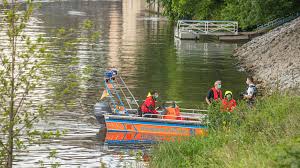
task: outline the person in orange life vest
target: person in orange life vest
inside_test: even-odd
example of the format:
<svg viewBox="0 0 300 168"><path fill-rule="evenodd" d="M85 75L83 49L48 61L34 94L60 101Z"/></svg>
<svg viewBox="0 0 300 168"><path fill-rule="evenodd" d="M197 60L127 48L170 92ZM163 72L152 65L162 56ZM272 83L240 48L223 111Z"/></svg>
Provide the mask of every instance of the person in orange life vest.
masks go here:
<svg viewBox="0 0 300 168"><path fill-rule="evenodd" d="M218 101L222 100L221 82L219 79L218 82L217 80L214 84L214 87L210 89L207 96L206 97L206 101L209 106L213 101Z"/></svg>
<svg viewBox="0 0 300 168"><path fill-rule="evenodd" d="M142 113L145 114L147 113L150 114L148 113L153 114L158 114L157 110L155 108L155 101L157 100L158 96L158 92L156 91L152 91L150 96L148 96L142 105L141 108Z"/></svg>
<svg viewBox="0 0 300 168"><path fill-rule="evenodd" d="M180 111L179 105L178 107L175 102L175 101L172 103L173 105L169 107L165 107L165 113L163 119L167 119L180 120L185 120L181 117L179 116L181 116Z"/></svg>
<svg viewBox="0 0 300 168"><path fill-rule="evenodd" d="M236 106L237 105L235 100L233 99L233 95L231 91L226 91L224 97L224 99L222 101L221 111L224 112L232 112Z"/></svg>

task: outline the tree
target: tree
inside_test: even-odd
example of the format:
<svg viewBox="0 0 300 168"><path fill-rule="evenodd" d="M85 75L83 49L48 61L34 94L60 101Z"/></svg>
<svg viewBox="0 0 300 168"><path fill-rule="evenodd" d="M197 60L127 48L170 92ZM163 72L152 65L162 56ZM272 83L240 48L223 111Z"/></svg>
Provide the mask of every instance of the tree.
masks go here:
<svg viewBox="0 0 300 168"><path fill-rule="evenodd" d="M284 17L295 13L300 10L299 5L296 1L276 0L267 0L263 1L257 0L226 0L221 12L223 19L228 20L236 20L239 22L239 26L243 29L252 29L257 27L257 25L266 23L277 18Z"/></svg>
<svg viewBox="0 0 300 168"><path fill-rule="evenodd" d="M47 40L41 35L34 37L28 35L25 30L30 20L36 6L31 0L27 0L24 4L15 0L2 0L1 12L3 10L3 16L0 21L2 26L0 32L4 41L1 43L8 43L0 47L0 135L0 165L11 168L13 164L15 150L26 149L28 143L33 143L46 138L57 137L61 135L61 131L51 132L44 132L34 129L33 124L45 116L50 106L41 101L33 102L30 98L36 88L42 86L44 81L50 76L53 71L47 66L56 55L62 56L68 54L71 50L65 46L69 45L72 49L77 50L69 39L76 40L77 39L75 35L79 33L78 31L67 31L63 29L58 30L59 33L68 32L68 37L51 38ZM85 38L79 37L80 41L93 42L90 40L97 40L98 32L91 32L90 30L93 26L92 22L86 21L83 25ZM54 52L49 49L49 43L63 46L59 51ZM74 85L73 81L65 85L61 88L70 88L69 84ZM57 39L62 41L58 44Z"/></svg>
<svg viewBox="0 0 300 168"><path fill-rule="evenodd" d="M196 5L198 2L198 0L159 0L164 8L164 13L170 17L172 19L176 19L174 20L181 19L190 19L195 15L196 9Z"/></svg>
<svg viewBox="0 0 300 168"><path fill-rule="evenodd" d="M164 13L172 19L185 19L208 20L229 20L238 21L240 27L244 30L251 30L257 27L257 25L266 23L270 21L281 17L285 17L300 11L300 4L298 0L245 0L160 0L162 5L164 8Z"/></svg>
<svg viewBox="0 0 300 168"><path fill-rule="evenodd" d="M2 27L1 31L6 34L8 44L5 48L1 48L0 85L0 104L1 108L0 111L1 117L0 121L1 125L1 133L4 135L0 141L1 149L1 155L0 164L5 164L8 168L12 167L14 153L14 149L21 149L25 147L23 141L19 135L27 135L27 137L31 137L37 133L31 130L33 121L37 119L39 115L42 115L45 110L42 105L36 110L30 109L31 101L27 97L34 88L38 85L38 81L42 79L44 74L42 66L45 62L48 55L45 50L44 41L41 36L32 41L30 37L25 34L24 31L32 13L34 7L31 1L27 1L27 9L20 13L21 5L14 0L12 0L9 4L7 0L2 1L3 6L2 11L4 11L4 15L1 20L3 26Z"/></svg>

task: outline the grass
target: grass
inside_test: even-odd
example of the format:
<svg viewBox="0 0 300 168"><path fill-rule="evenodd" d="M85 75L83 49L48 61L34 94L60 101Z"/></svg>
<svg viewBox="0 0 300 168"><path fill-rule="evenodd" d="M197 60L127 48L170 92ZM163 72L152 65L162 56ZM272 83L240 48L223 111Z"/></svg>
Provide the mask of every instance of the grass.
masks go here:
<svg viewBox="0 0 300 168"><path fill-rule="evenodd" d="M245 103L240 102L237 109L234 113L223 113L219 112L219 105L217 104L209 108L209 133L207 137L193 137L182 140L170 142L164 142L155 146L152 150L152 156L149 167L229 167L300 167L300 97L295 97L288 94L281 94L275 93L272 95L260 98L255 107L249 108Z"/></svg>

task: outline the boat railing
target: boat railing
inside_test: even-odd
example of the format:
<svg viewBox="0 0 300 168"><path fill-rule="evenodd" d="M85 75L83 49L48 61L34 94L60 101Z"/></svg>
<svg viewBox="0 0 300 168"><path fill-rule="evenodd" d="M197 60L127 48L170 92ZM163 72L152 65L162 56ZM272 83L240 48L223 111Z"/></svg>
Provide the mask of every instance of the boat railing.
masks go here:
<svg viewBox="0 0 300 168"><path fill-rule="evenodd" d="M206 112L209 110L197 109L192 109L180 108L181 111L186 112L196 113L199 112Z"/></svg>
<svg viewBox="0 0 300 168"><path fill-rule="evenodd" d="M206 115L201 116L203 117L195 118L195 117L193 118L189 117L184 118L184 117L184 116L170 116L175 118L180 117L181 117L185 119L181 120L173 119L166 119L162 117L166 116L168 115L152 114L148 114L151 115L152 117L144 117L133 116L129 116L123 115L125 116L119 115L105 115L106 118L115 119L125 120L142 121L159 122L174 123L187 124L200 125L204 125L207 123L205 119ZM157 116L158 117L154 117L153 116Z"/></svg>
<svg viewBox="0 0 300 168"><path fill-rule="evenodd" d="M207 116L207 114L199 113L202 112L207 112L207 110L193 109L189 109L181 108L181 115L177 116L173 115L165 115L163 114L163 110L158 110L159 114L143 114L143 117L152 116L157 116L155 117L163 119L164 117L181 118L189 120L196 120L200 118L203 118ZM128 109L127 107L126 112L119 111L118 115L126 114L128 117L128 114L132 116L137 116L138 112L138 109Z"/></svg>
<svg viewBox="0 0 300 168"><path fill-rule="evenodd" d="M139 117L142 118L155 118L167 120L175 120L192 121L203 121L207 116L207 114L201 114L193 115L193 113L185 113L182 115L177 116L175 115L171 115L155 114L143 114L143 117ZM135 115L134 117L136 117Z"/></svg>
<svg viewBox="0 0 300 168"><path fill-rule="evenodd" d="M206 116L206 114L200 115L198 117L185 115L178 115L180 116L172 115L168 115L154 114L144 114L143 117L152 116L156 116L160 118L169 117L171 117L178 118L176 117L180 118L193 119L197 119L202 118Z"/></svg>

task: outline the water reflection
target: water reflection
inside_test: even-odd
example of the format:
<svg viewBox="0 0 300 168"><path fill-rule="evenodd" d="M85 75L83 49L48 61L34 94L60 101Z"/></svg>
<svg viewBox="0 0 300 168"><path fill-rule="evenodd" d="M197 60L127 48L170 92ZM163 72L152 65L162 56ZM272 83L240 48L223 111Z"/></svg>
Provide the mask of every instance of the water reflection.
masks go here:
<svg viewBox="0 0 300 168"><path fill-rule="evenodd" d="M136 153L140 150L148 151L149 147L148 143L154 139L169 140L171 137L147 135L136 135L120 133L110 133L103 139L104 134L96 135L100 127L93 117L93 107L100 95L102 75L106 68L114 66L119 68L121 74L137 99L144 99L149 90L156 89L160 92L161 100L180 100L179 106L192 107L198 107L204 100L205 94L216 78L224 81L225 89L232 89L235 93L243 88L244 73L237 71L234 60L231 56L236 44L229 44L217 42L209 39L204 41L174 41L173 34L173 25L164 18L154 16L145 11L145 0L89 0L83 1L77 0L55 2L51 1L43 1L41 8L34 16L36 26L32 26L28 31L32 35L44 33L47 38L53 35L53 30L60 27L79 28L82 21L86 19L92 20L96 29L101 33L100 39L92 46L86 42L82 42L76 45L76 52L66 57L56 57L51 67L55 72L50 82L61 82L76 81L76 86L67 95L61 94L59 99L73 105L68 111L60 110L50 117L49 122L42 121L37 124L38 128L44 130L61 129L68 129L67 134L62 138L47 144L43 144L39 146L30 146L29 153L19 151L19 159L15 167L36 167L38 161L47 158L50 149L56 148L58 153L58 161L65 167L81 166L86 167L99 167L102 163L110 167L122 167L129 161L136 164ZM86 80L72 79L69 75L73 73L82 74L83 69L88 66L93 67L93 71L89 72ZM39 94L62 93L64 89L50 90L45 87L35 93L36 100L40 99ZM117 145L114 138L129 138L127 142L131 142L130 137L135 141L144 142L140 145L133 144ZM51 162L46 159L45 161L48 165Z"/></svg>

